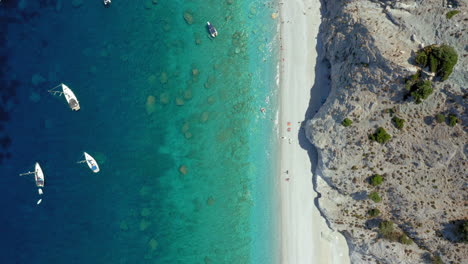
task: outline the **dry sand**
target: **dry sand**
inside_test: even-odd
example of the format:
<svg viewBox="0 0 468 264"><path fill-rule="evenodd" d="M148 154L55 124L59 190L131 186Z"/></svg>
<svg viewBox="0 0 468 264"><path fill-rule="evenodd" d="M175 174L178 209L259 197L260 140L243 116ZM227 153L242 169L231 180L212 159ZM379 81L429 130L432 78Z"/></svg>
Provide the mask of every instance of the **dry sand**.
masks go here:
<svg viewBox="0 0 468 264"><path fill-rule="evenodd" d="M314 85L316 60L317 56L316 45L320 22L320 0L289 0L280 3L281 45L281 60L279 69L280 87L279 125L280 161L279 188L280 192L281 220L280 225L281 231L281 264L349 263L348 250L345 240L339 233L330 230L314 204L314 200L317 195L313 190L311 164L307 151L300 147L298 140L299 130L309 104L311 89ZM320 89L320 85L312 92L313 96L324 96L328 89L324 83L324 89ZM321 100L312 100L320 104ZM286 130L291 127L290 133Z"/></svg>

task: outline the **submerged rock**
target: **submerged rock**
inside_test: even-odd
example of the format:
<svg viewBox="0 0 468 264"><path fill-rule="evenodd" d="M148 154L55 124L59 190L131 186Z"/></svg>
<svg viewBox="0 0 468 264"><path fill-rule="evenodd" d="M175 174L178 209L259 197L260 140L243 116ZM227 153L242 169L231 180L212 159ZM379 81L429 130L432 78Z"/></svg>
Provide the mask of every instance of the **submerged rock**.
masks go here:
<svg viewBox="0 0 468 264"><path fill-rule="evenodd" d="M156 100L154 96L151 95L147 97L146 104L146 110L147 114L151 115L156 109L156 103L155 105Z"/></svg>
<svg viewBox="0 0 468 264"><path fill-rule="evenodd" d="M140 213L141 216L144 217L148 217L151 213L150 209L148 208L143 208Z"/></svg>
<svg viewBox="0 0 468 264"><path fill-rule="evenodd" d="M155 240L157 239L152 238L149 242L148 244L150 248L151 251L153 251L157 249L158 245L157 241Z"/></svg>
<svg viewBox="0 0 468 264"><path fill-rule="evenodd" d="M120 225L120 229L123 231L127 231L129 229L128 224L126 221L121 221Z"/></svg>
<svg viewBox="0 0 468 264"><path fill-rule="evenodd" d="M145 196L147 196L150 192L150 188L146 186L145 186L141 187L141 188L139 192L140 195L144 197Z"/></svg>
<svg viewBox="0 0 468 264"><path fill-rule="evenodd" d="M177 106L181 106L184 105L184 100L182 98L178 97L177 97L175 102Z"/></svg>
<svg viewBox="0 0 468 264"><path fill-rule="evenodd" d="M168 81L168 77L166 72L162 72L160 76L160 80L161 84L166 84Z"/></svg>
<svg viewBox="0 0 468 264"><path fill-rule="evenodd" d="M188 168L184 165L183 165L179 167L179 172L184 175L186 175L188 172Z"/></svg>
<svg viewBox="0 0 468 264"><path fill-rule="evenodd" d="M162 93L160 96L160 103L163 104L168 104L170 100L170 97L168 93Z"/></svg>
<svg viewBox="0 0 468 264"><path fill-rule="evenodd" d="M202 123L204 123L208 121L209 117L209 113L208 112L204 112L201 114L200 121Z"/></svg>
<svg viewBox="0 0 468 264"><path fill-rule="evenodd" d="M215 203L215 199L214 198L210 196L207 200L207 205L211 206Z"/></svg>
<svg viewBox="0 0 468 264"><path fill-rule="evenodd" d="M41 75L36 73L36 74L33 75L31 80L33 85L36 86L41 84L45 82L47 80Z"/></svg>
<svg viewBox="0 0 468 264"><path fill-rule="evenodd" d="M83 4L83 0L72 0L72 6L76 8L78 8L82 6Z"/></svg>
<svg viewBox="0 0 468 264"><path fill-rule="evenodd" d="M183 16L185 21L186 21L186 23L190 25L193 24L193 17L191 13L187 11L185 11Z"/></svg>
<svg viewBox="0 0 468 264"><path fill-rule="evenodd" d="M192 98L192 90L188 89L184 91L184 99L189 100Z"/></svg>
<svg viewBox="0 0 468 264"><path fill-rule="evenodd" d="M40 95L38 93L34 92L32 92L29 97L29 100L36 103L36 102L40 101Z"/></svg>
<svg viewBox="0 0 468 264"><path fill-rule="evenodd" d="M151 224L152 223L144 219L142 221L141 219L140 226L140 231L145 231Z"/></svg>

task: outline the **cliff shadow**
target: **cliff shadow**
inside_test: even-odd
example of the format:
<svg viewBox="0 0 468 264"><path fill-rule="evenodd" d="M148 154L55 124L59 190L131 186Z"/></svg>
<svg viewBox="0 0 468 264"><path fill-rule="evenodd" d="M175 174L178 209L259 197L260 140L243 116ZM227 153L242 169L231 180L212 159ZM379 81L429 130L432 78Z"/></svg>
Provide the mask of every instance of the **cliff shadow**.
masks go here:
<svg viewBox="0 0 468 264"><path fill-rule="evenodd" d="M310 87L310 95L309 104L305 114L304 119L301 123L301 128L298 134L298 141L301 148L307 151L311 164L312 182L314 191L317 193L317 197L314 199L314 203L317 208L329 227L330 227L330 223L321 210L319 204L319 199L321 196L317 189L317 178L315 172L318 162L318 153L314 145L306 137L305 125L307 121L312 119L326 101L331 89L331 82L330 78L331 70L331 66L329 62L325 57L325 52L323 44L324 30L322 25L321 25L318 32L317 41L315 48L317 54L314 71L315 75L314 83L312 87ZM321 2L321 16L325 15L325 3Z"/></svg>

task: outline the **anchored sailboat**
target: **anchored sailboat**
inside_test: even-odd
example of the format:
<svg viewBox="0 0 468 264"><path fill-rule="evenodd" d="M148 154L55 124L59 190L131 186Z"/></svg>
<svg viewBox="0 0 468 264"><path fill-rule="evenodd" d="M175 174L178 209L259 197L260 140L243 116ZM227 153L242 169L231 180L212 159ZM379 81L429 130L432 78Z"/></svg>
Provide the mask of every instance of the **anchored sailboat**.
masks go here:
<svg viewBox="0 0 468 264"><path fill-rule="evenodd" d="M82 163L86 162L88 166L94 173L98 173L100 170L98 165L96 161L92 156L85 152L84 153L85 160L80 161L77 163Z"/></svg>
<svg viewBox="0 0 468 264"><path fill-rule="evenodd" d="M35 167L35 171L33 172L29 172L20 174L20 176L34 174L35 176L35 180L36 186L40 188L43 187L44 187L45 180L43 172L39 164L39 163L36 162ZM42 194L42 189L40 189L38 190L39 194Z"/></svg>
<svg viewBox="0 0 468 264"><path fill-rule="evenodd" d="M64 95L67 101L67 102L72 110L76 111L80 110L80 107L79 102L76 97L72 90L66 85L62 83L49 90L50 93L55 94ZM59 87L63 88L62 89L62 91L53 90Z"/></svg>

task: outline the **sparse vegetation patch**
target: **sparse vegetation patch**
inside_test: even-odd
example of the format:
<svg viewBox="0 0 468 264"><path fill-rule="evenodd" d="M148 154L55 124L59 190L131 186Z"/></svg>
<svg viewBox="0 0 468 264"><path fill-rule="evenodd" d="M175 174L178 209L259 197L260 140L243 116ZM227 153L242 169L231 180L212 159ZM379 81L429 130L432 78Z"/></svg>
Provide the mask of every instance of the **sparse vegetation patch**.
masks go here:
<svg viewBox="0 0 468 264"><path fill-rule="evenodd" d="M369 139L377 142L381 144L383 144L387 142L391 139L391 135L386 132L384 128L380 127L379 127L374 134L370 134L369 137Z"/></svg>
<svg viewBox="0 0 468 264"><path fill-rule="evenodd" d="M383 181L383 179L381 175L377 174L376 174L371 177L370 182L372 186L376 186L380 185Z"/></svg>
<svg viewBox="0 0 468 264"><path fill-rule="evenodd" d="M440 114L440 113L436 115L435 118L437 123L442 123L444 122L446 117L442 114Z"/></svg>
<svg viewBox="0 0 468 264"><path fill-rule="evenodd" d="M429 95L433 92L432 86L432 82L427 80L425 81L420 80L414 84L410 87L410 94L411 96L414 100L416 104L418 104L422 103L422 100L427 99Z"/></svg>
<svg viewBox="0 0 468 264"><path fill-rule="evenodd" d="M404 126L405 120L403 119L397 118L399 117L395 116L392 118L393 124L394 122L395 127L401 130Z"/></svg>
<svg viewBox="0 0 468 264"><path fill-rule="evenodd" d="M379 215L380 214L380 210L379 210L376 208L372 209L371 208L368 212L369 217L375 217Z"/></svg>
<svg viewBox="0 0 468 264"><path fill-rule="evenodd" d="M448 122L449 126L450 126L454 127L459 121L456 115L452 114L449 114L448 117Z"/></svg>
<svg viewBox="0 0 468 264"><path fill-rule="evenodd" d="M377 192L372 192L368 195L369 199L370 199L375 202L377 203L381 201L381 198Z"/></svg>
<svg viewBox="0 0 468 264"><path fill-rule="evenodd" d="M455 49L450 46L446 45L431 45L424 48L417 52L415 60L418 65L423 68L428 67L430 71L435 73L439 77L441 78L441 81L447 80L452 72L454 67L458 60L458 55L455 50Z"/></svg>
<svg viewBox="0 0 468 264"><path fill-rule="evenodd" d="M446 13L446 18L449 19L450 19L457 14L461 12L458 10L453 10Z"/></svg>
<svg viewBox="0 0 468 264"><path fill-rule="evenodd" d="M352 120L348 119L350 118L345 118L342 122L341 124L345 127L347 127L351 125L352 124Z"/></svg>

